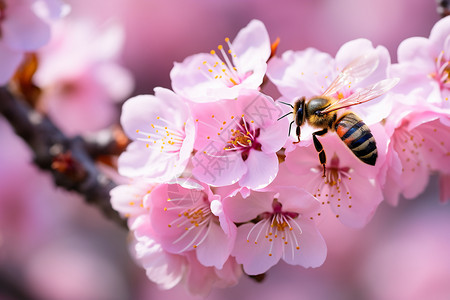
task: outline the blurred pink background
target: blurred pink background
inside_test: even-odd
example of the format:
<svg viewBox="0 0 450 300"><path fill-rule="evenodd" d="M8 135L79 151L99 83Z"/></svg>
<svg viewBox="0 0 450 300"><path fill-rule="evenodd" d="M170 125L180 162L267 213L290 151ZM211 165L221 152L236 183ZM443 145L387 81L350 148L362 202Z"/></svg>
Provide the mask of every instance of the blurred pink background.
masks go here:
<svg viewBox="0 0 450 300"><path fill-rule="evenodd" d="M152 93L155 86L170 88L169 73L175 61L181 61L187 56L213 49L227 37L233 38L254 17L264 22L272 39L280 37L279 55L287 50L301 50L307 47L313 47L334 55L341 45L350 40L358 38L369 38L375 45L385 45L396 63L396 48L403 39L414 36L427 36L438 18L435 1L413 0L342 0L270 1L235 1L178 0L166 1L138 0L115 0L105 1L65 0L73 6L70 18L86 18L95 20L99 27L112 22L122 23L125 30L125 44L121 59L122 65L132 71L136 81L134 94ZM281 263L269 271L263 284L244 277L237 286L223 290L214 290L206 299L289 299L377 300L450 299L450 206L439 203L439 186L433 176L428 188L418 199L402 201L396 209L383 203L370 224L362 230L349 229L332 220L320 225L328 247L328 257L323 267L316 269L305 269ZM22 234L15 222L13 227L0 229L0 276L12 278L19 290L34 295L34 299L62 300L177 299L199 299L187 296L182 286L169 291L161 291L145 277L145 271L137 267L128 255L125 231L106 219L93 207L87 205L76 195L60 190L55 191L49 178L39 180L39 188L29 184L30 192L12 195L1 189L0 198L9 197L19 202L21 225L34 229L25 233L33 238L11 240L4 232ZM11 174L6 167L14 169L5 150L0 155L2 166L0 178L6 178ZM22 163L20 167L28 177L37 177L39 172L33 167ZM15 154L24 161L31 161L29 152ZM22 143L8 132L11 143ZM9 127L1 122L2 134L9 131ZM5 299L0 288L0 300Z"/></svg>

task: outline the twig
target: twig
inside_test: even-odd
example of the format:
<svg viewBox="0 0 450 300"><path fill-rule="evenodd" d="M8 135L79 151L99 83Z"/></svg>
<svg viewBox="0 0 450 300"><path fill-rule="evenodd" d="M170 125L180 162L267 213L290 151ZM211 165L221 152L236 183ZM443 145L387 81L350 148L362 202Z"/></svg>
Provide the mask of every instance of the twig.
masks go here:
<svg viewBox="0 0 450 300"><path fill-rule="evenodd" d="M0 90L0 113L7 119L14 129L16 133L28 144L34 153L34 161L37 166L44 170L50 171L53 176L55 184L68 190L72 190L77 192L84 196L87 202L97 206L105 213L105 215L122 226L126 227L126 223L111 206L109 200L109 192L116 184L100 172L91 158L85 148L85 143L80 137L70 138L66 137L49 119L31 108L26 102L21 99L16 99L4 86Z"/></svg>

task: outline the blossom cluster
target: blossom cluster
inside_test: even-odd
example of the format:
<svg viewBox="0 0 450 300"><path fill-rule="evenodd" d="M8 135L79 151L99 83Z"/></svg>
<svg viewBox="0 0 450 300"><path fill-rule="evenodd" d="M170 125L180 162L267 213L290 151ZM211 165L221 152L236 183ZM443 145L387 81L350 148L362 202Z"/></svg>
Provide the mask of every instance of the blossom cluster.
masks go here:
<svg viewBox="0 0 450 300"><path fill-rule="evenodd" d="M111 204L127 219L132 239L130 249L135 259L146 271L148 278L167 290L182 282L192 294L207 294L212 287L224 287L236 284L242 274L255 275L264 273L281 260L289 264L312 268L322 266L328 250L317 225L325 218L336 218L345 226L360 228L367 224L382 201L396 205L401 197L414 198L424 190L431 173L440 174L442 183L441 201L448 201L450 177L450 47L450 16L437 23L428 38L413 37L401 42L398 51L398 63L392 63L387 49L382 46L374 47L368 39L358 39L343 44L334 58L328 54L312 48L299 51L287 51L278 58L263 22L252 20L232 41L228 37L216 50L187 57L183 62L175 64L170 74L172 89L159 87L154 89L154 95L141 95L128 99L123 106L120 124L132 142L118 160L119 173L128 179L128 183L117 187L111 191ZM335 116L329 125L312 121L324 115L319 110L309 114L311 99L327 99L332 103L326 115ZM275 99L263 92L268 79L276 86L281 96ZM376 162L368 164L361 158L367 154L374 155ZM342 128L356 114L354 126L342 132ZM304 107L298 106L298 102L304 96L306 100ZM308 115L308 124L303 125L302 116Z"/></svg>

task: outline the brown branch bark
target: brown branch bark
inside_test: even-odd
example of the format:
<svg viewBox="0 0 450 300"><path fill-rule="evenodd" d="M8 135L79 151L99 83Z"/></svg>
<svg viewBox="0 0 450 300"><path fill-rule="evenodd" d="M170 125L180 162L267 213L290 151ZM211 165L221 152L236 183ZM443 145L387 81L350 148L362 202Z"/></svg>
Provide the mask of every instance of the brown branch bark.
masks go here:
<svg viewBox="0 0 450 300"><path fill-rule="evenodd" d="M35 164L42 169L51 172L54 180L55 184L68 190L77 192L83 196L87 202L99 207L104 212L106 216L122 226L126 227L126 223L111 206L109 193L112 188L115 187L115 183L100 172L85 147L86 143L79 137L71 138L66 137L47 117L37 112L21 99L16 98L4 87L0 87L0 113L7 119L14 129L17 135L21 137L29 146L33 151Z"/></svg>

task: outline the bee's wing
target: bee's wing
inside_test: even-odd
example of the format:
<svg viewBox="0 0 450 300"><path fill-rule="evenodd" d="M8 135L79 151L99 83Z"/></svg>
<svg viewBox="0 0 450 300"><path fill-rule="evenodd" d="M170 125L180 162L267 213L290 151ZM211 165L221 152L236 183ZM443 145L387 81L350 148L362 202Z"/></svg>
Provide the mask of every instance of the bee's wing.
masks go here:
<svg viewBox="0 0 450 300"><path fill-rule="evenodd" d="M365 88L358 89L351 95L349 97L338 100L320 112L324 113L328 113L340 109L363 103L371 100L382 95L391 89L399 82L399 78L392 78L388 79L385 79Z"/></svg>
<svg viewBox="0 0 450 300"><path fill-rule="evenodd" d="M331 96L339 91L342 87L353 84L357 83L366 78L377 68L379 60L376 51L372 49L372 51L355 59L347 65L322 95L327 96Z"/></svg>

